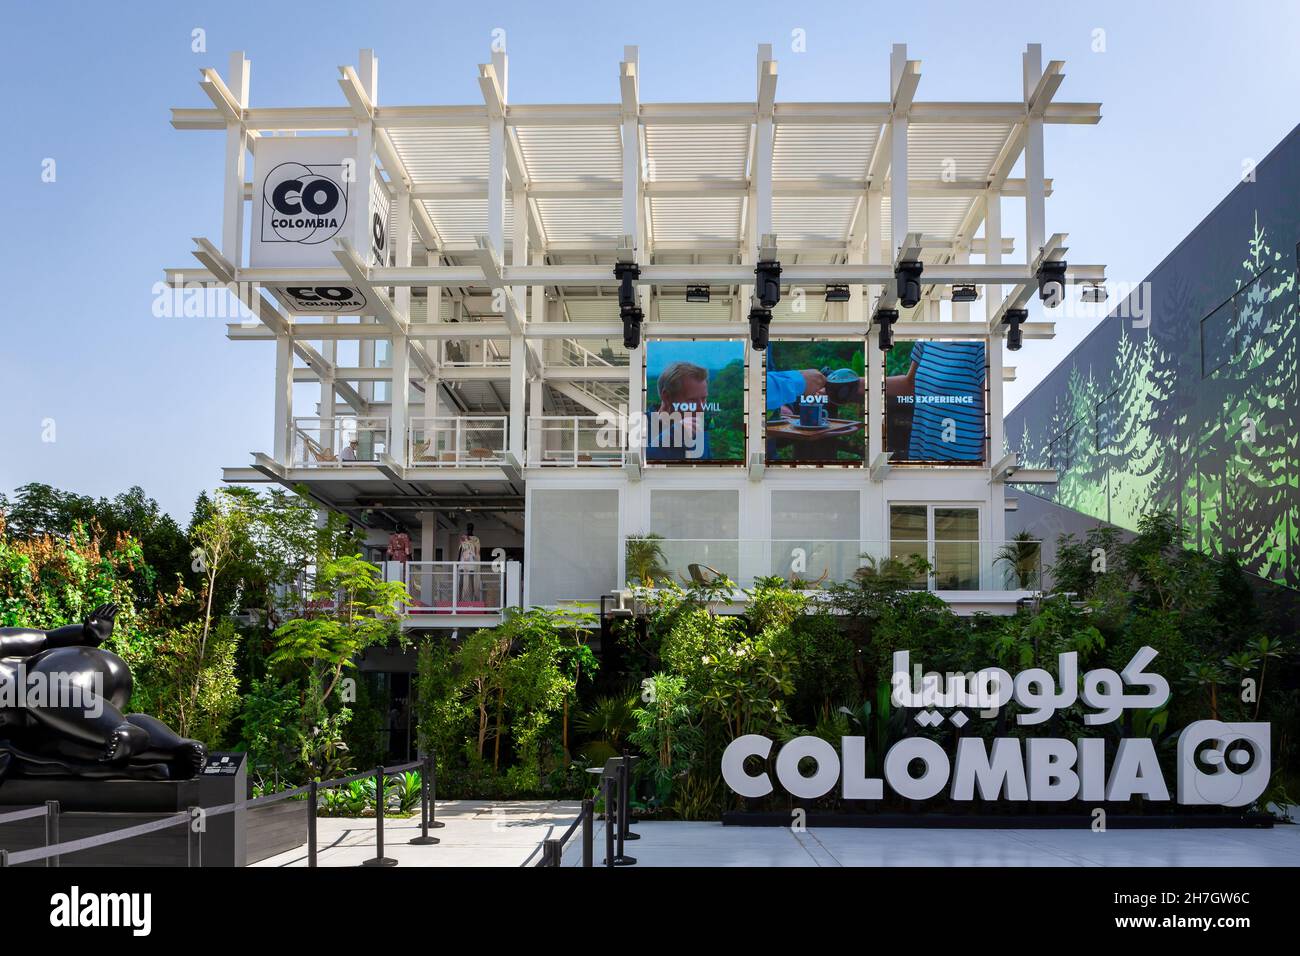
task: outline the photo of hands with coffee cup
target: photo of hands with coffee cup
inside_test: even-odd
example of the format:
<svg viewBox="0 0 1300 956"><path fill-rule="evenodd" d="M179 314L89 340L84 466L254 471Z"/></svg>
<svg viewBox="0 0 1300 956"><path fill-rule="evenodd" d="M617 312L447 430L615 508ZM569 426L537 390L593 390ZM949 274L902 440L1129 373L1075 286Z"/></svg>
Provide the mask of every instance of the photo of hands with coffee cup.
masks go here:
<svg viewBox="0 0 1300 956"><path fill-rule="evenodd" d="M769 346L765 390L767 460L775 462L861 462L865 456L865 377L863 345L856 342L787 342L774 342Z"/></svg>

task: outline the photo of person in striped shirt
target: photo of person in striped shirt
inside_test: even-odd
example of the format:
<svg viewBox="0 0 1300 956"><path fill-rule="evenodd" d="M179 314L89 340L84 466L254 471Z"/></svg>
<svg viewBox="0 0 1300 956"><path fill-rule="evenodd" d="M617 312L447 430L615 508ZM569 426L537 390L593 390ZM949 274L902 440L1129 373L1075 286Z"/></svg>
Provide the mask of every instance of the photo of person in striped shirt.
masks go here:
<svg viewBox="0 0 1300 956"><path fill-rule="evenodd" d="M985 400L986 360L984 342L927 342L917 341L897 344L889 358L889 365L896 368L906 362L907 373L886 376L886 404L888 447L895 461L939 461L980 462L985 458Z"/></svg>

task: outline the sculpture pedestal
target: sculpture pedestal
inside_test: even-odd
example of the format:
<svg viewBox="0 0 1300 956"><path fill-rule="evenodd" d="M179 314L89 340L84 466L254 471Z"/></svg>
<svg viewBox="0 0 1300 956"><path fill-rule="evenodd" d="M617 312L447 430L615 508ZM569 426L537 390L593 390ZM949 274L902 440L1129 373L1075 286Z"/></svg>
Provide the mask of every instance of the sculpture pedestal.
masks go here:
<svg viewBox="0 0 1300 956"><path fill-rule="evenodd" d="M194 807L220 807L245 797L247 782L243 755L211 754L203 775L186 781L93 780L69 778L16 778L0 782L0 812L59 801L59 842L72 841L162 819ZM245 866L247 842L245 809L241 808L214 818L180 824L140 836L80 851L61 857L60 864L71 866L190 866L192 853L197 853L203 867ZM38 818L0 825L0 846L12 852L46 846L46 821ZM201 836L192 832L196 825L204 827ZM27 865L45 866L44 861Z"/></svg>

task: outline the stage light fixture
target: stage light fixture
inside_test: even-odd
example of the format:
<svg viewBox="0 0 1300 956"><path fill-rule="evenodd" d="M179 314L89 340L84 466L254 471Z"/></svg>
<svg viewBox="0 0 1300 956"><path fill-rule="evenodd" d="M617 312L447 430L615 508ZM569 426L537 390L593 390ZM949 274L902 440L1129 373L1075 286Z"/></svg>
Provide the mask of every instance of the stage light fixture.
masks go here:
<svg viewBox="0 0 1300 956"><path fill-rule="evenodd" d="M641 344L641 328L643 320L643 311L638 307L633 306L619 310L623 325L623 344L626 349L635 349Z"/></svg>
<svg viewBox="0 0 1300 956"><path fill-rule="evenodd" d="M756 280L754 294L764 310L769 311L779 303L781 297L780 290L780 278L782 271L779 261L773 260L763 260L758 262L755 271Z"/></svg>
<svg viewBox="0 0 1300 956"><path fill-rule="evenodd" d="M951 298L954 303L964 303L973 302L978 299L978 291L976 286L972 284L962 284L952 286L952 294Z"/></svg>
<svg viewBox="0 0 1300 956"><path fill-rule="evenodd" d="M618 294L620 317L623 325L623 342L625 348L634 349L639 346L641 339L641 328L644 316L643 310L637 305L637 301L634 280L640 277L640 267L633 261L619 261L614 266L614 275L619 282L619 290Z"/></svg>
<svg viewBox="0 0 1300 956"><path fill-rule="evenodd" d="M1101 283L1092 283L1084 286L1081 291L1081 301L1089 303L1101 303L1106 301L1108 296L1106 288Z"/></svg>
<svg viewBox="0 0 1300 956"><path fill-rule="evenodd" d="M1024 309L1008 309L1002 322L1008 326L1007 339L1007 348L1011 351L1017 351L1021 349L1023 342L1023 336L1021 327L1028 318L1028 311Z"/></svg>
<svg viewBox="0 0 1300 956"><path fill-rule="evenodd" d="M617 262L614 267L614 275L619 281L619 305L621 310L637 306L634 281L640 277L640 267L634 262Z"/></svg>
<svg viewBox="0 0 1300 956"><path fill-rule="evenodd" d="M898 321L899 313L897 309L880 309L873 315L873 321L879 326L878 347L883 352L888 352L893 346L893 325Z"/></svg>
<svg viewBox="0 0 1300 956"><path fill-rule="evenodd" d="M921 285L920 280L923 270L923 263L918 260L901 260L896 268L895 275L897 290L897 296L903 308L911 308L917 305L921 297Z"/></svg>
<svg viewBox="0 0 1300 956"><path fill-rule="evenodd" d="M825 291L825 302L846 302L850 300L850 292L848 284L834 284L832 285L827 285Z"/></svg>
<svg viewBox="0 0 1300 956"><path fill-rule="evenodd" d="M687 287L685 300L690 303L708 303L710 300L710 287L706 285L693 285Z"/></svg>
<svg viewBox="0 0 1300 956"><path fill-rule="evenodd" d="M1040 299L1045 303L1048 308L1055 308L1063 301L1065 288L1065 280L1067 264L1064 260L1044 261L1040 266L1037 275Z"/></svg>
<svg viewBox="0 0 1300 956"><path fill-rule="evenodd" d="M767 348L769 340L769 328L772 317L771 310L756 305L751 307L749 314L750 334L752 348L757 351L761 351Z"/></svg>

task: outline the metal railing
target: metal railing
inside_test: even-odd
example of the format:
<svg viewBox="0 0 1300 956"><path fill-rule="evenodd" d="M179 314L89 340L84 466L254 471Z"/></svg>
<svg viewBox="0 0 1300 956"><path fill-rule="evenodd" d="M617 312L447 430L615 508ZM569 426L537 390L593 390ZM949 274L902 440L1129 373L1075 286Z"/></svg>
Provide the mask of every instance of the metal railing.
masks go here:
<svg viewBox="0 0 1300 956"><path fill-rule="evenodd" d="M439 466L498 465L507 462L508 420L506 416L415 417L409 424L408 464L413 467Z"/></svg>
<svg viewBox="0 0 1300 956"><path fill-rule="evenodd" d="M506 570L503 562L460 562L448 561L434 562L416 561L405 563L405 583L412 602L405 611L408 615L500 612L505 606L506 584Z"/></svg>
<svg viewBox="0 0 1300 956"><path fill-rule="evenodd" d="M481 349L476 350L477 340L471 339L447 339L438 341L437 352L437 361L440 366L453 367L509 367L509 348L503 349L497 341L489 339L483 340Z"/></svg>
<svg viewBox="0 0 1300 956"><path fill-rule="evenodd" d="M290 465L296 467L341 467L375 465L380 456L389 452L389 421L384 417L338 417L332 418L320 418L294 417L293 422Z"/></svg>
<svg viewBox="0 0 1300 956"><path fill-rule="evenodd" d="M616 421L598 416L533 416L528 419L528 464L533 466L578 467L619 467L626 461L626 449Z"/></svg>
<svg viewBox="0 0 1300 956"><path fill-rule="evenodd" d="M681 586L710 583L713 578L724 575L741 587L750 588L762 577L780 577L799 587L813 589L854 580L864 575L902 574L913 555L929 563L930 571L912 578L909 585L919 590L1017 592L1038 591L1042 586L1042 542L945 539L896 539L889 541L807 539L693 539L630 536L624 540L628 584L650 586L669 581Z"/></svg>

